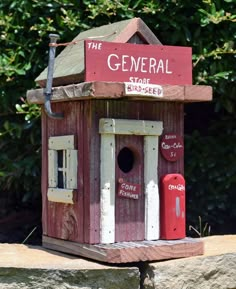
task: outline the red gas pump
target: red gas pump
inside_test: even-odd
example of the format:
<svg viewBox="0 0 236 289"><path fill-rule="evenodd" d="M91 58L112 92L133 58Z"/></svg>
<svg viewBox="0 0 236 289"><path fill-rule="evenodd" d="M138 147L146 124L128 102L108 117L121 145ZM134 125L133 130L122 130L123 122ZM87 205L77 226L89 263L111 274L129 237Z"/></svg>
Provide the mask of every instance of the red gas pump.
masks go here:
<svg viewBox="0 0 236 289"><path fill-rule="evenodd" d="M180 174L167 174L161 178L160 210L161 212L161 239L165 239L169 240L174 239L181 239L186 237L186 223L185 200L185 182L184 177Z"/></svg>

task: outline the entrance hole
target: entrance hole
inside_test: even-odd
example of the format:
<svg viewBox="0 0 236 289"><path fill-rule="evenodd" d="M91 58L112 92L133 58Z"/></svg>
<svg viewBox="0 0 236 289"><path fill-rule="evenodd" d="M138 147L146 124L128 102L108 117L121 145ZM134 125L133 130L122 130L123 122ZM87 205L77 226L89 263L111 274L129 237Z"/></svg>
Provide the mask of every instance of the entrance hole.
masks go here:
<svg viewBox="0 0 236 289"><path fill-rule="evenodd" d="M131 171L134 165L135 157L134 158L134 153L127 147L125 147L121 149L117 157L118 165L121 171L124 171L122 172L127 173Z"/></svg>

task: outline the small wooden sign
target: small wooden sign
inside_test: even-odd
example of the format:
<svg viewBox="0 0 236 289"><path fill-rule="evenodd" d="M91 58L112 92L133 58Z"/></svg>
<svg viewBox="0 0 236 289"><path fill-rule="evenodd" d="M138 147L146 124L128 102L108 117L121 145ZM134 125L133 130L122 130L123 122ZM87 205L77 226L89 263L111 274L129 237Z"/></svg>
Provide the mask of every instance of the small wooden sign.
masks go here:
<svg viewBox="0 0 236 289"><path fill-rule="evenodd" d="M126 96L131 95L137 95L150 96L159 98L163 97L163 87L159 85L151 84L134 83L130 82L125 82L125 94Z"/></svg>
<svg viewBox="0 0 236 289"><path fill-rule="evenodd" d="M183 138L180 136L176 134L164 134L161 139L160 144L160 150L162 155L165 159L169 161L174 162L181 158L183 156L184 152L184 145Z"/></svg>
<svg viewBox="0 0 236 289"><path fill-rule="evenodd" d="M118 186L118 196L120 197L134 199L136 200L139 199L139 196L141 192L141 185L139 184L133 184L126 182L122 179L119 179Z"/></svg>
<svg viewBox="0 0 236 289"><path fill-rule="evenodd" d="M161 45L149 45L139 44L121 43L107 42L92 40L85 40L85 81L103 81L126 82L136 83L148 85L149 84L187 85L192 85L192 51L190 47L167 46Z"/></svg>

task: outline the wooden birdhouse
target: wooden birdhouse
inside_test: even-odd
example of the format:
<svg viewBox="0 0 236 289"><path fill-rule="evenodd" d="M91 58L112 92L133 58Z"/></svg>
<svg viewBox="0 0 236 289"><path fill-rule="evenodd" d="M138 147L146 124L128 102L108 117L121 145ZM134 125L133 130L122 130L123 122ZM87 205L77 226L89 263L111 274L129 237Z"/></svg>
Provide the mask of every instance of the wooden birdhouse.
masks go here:
<svg viewBox="0 0 236 289"><path fill-rule="evenodd" d="M210 101L212 97L212 89L208 86L192 85L192 71L191 48L183 47L163 46L141 19L135 18L82 32L55 58L52 95L48 83L47 69L35 80L42 88L28 91L27 95L29 102L39 104L45 107L42 111L42 152L43 246L53 249L111 263L119 263L176 258L203 254L202 241L185 238L185 215L184 144L184 102ZM54 49L57 45L54 40L49 46Z"/></svg>

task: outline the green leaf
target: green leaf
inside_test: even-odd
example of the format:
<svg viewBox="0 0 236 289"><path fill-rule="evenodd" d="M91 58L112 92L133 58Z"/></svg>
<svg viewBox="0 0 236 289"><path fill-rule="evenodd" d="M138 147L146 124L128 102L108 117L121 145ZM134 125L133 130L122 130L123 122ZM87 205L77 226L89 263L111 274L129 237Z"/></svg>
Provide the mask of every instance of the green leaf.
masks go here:
<svg viewBox="0 0 236 289"><path fill-rule="evenodd" d="M18 104L15 105L17 111L21 113L25 112L24 111L22 108L22 106Z"/></svg>

